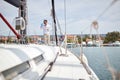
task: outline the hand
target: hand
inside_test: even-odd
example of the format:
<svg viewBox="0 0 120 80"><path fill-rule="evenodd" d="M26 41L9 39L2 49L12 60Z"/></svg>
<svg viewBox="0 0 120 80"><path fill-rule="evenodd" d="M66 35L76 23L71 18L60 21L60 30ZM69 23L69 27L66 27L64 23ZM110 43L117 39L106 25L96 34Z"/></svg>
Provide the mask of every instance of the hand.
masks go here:
<svg viewBox="0 0 120 80"><path fill-rule="evenodd" d="M46 30L49 31L49 29Z"/></svg>

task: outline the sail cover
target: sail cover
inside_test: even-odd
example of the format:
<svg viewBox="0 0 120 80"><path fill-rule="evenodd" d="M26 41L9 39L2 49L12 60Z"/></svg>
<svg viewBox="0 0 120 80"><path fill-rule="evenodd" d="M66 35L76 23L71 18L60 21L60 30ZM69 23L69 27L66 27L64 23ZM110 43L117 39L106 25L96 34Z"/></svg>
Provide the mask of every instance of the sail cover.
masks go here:
<svg viewBox="0 0 120 80"><path fill-rule="evenodd" d="M3 0L5 1L18 8L20 5L20 0Z"/></svg>

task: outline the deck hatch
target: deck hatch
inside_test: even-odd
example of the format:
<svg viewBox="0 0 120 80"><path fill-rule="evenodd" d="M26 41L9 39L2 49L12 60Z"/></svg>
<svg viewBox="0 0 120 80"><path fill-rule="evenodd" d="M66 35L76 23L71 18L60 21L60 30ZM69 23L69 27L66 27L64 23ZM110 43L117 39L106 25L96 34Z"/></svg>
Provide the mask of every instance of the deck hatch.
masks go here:
<svg viewBox="0 0 120 80"><path fill-rule="evenodd" d="M30 68L30 66L28 62L24 62L26 63L23 63L14 67L4 71L2 73L5 78L5 80L10 80L17 76L18 75L24 72Z"/></svg>
<svg viewBox="0 0 120 80"><path fill-rule="evenodd" d="M43 58L44 60L43 55L41 55L36 57L35 56L34 60L36 64L37 64L43 60Z"/></svg>

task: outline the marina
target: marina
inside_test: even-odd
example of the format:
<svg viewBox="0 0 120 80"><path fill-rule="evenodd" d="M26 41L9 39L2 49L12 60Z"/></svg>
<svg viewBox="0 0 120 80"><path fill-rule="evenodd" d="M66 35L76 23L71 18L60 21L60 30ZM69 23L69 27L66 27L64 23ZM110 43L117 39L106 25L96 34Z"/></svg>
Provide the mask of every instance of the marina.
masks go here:
<svg viewBox="0 0 120 80"><path fill-rule="evenodd" d="M104 0L98 2L93 0L93 2L89 1L65 0L58 1L54 0L43 0L39 1L25 0L4 0L0 2L2 3L0 6L0 64L0 80L120 80L120 54L119 56L120 50L120 32L118 28L119 24L119 15L120 9L118 9L120 0L112 0L108 1ZM104 6L103 3L107 3ZM13 21L9 20L13 18Z"/></svg>

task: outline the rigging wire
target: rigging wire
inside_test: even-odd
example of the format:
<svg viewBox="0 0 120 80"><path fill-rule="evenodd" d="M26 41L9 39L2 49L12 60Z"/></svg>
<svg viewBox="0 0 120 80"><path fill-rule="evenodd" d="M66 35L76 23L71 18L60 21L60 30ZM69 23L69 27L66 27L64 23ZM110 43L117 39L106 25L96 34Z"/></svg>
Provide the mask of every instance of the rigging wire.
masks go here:
<svg viewBox="0 0 120 80"><path fill-rule="evenodd" d="M93 21L90 28L90 36L92 39L91 33L92 35L91 31L92 33L92 29L93 27L96 31L97 32L99 41L101 40L100 37L99 33L98 32L98 24L97 20L102 16L104 15L107 10L108 12L108 9L112 7L118 0L113 0L109 5L108 7L104 9L104 11L96 18L97 19Z"/></svg>
<svg viewBox="0 0 120 80"><path fill-rule="evenodd" d="M96 24L97 22L97 26L98 24L97 20L107 12L105 11L107 11L119 0L114 0L108 5L109 6L105 8L102 12L92 23L90 29L90 36L91 34L93 26L96 31L98 35L98 26L97 29L95 28L96 26L95 22ZM100 35L99 38L100 40Z"/></svg>
<svg viewBox="0 0 120 80"><path fill-rule="evenodd" d="M98 29L98 24L97 20L102 16L104 15L102 14L106 14L105 13L109 8L110 10L110 6L111 7L119 0L113 0L107 8L105 8L105 10L97 17L95 21L93 21L91 25L90 33L90 35L93 27L96 31L98 35L98 37L99 43L101 41L100 34L99 36ZM111 65L106 51L104 51L106 50L102 48L103 52L105 56L106 61L108 70L109 70L112 76L112 79L115 80L116 80L118 74L117 73L113 67Z"/></svg>
<svg viewBox="0 0 120 80"><path fill-rule="evenodd" d="M61 28L60 23L57 17L56 16L57 25L58 23L58 28L60 31L60 35L63 35L62 29Z"/></svg>
<svg viewBox="0 0 120 80"><path fill-rule="evenodd" d="M55 33L54 23L53 16L53 9L50 7L53 6L49 3L51 3L51 0L48 0L49 7L50 13L51 18L52 16L52 35L56 34ZM51 41L54 41L54 37L50 38L53 40ZM53 42L53 44L54 44L54 43Z"/></svg>
<svg viewBox="0 0 120 80"><path fill-rule="evenodd" d="M57 25L56 28L58 25L58 30L56 31L57 33L59 29L60 35L63 35L63 32L62 32L60 24L56 14L55 13L56 25ZM54 21L52 18L52 30L53 34L52 32L53 36L55 32L54 24ZM61 48L61 45L62 41L61 43L60 40L58 36L57 37L57 38L59 45L58 45L60 49L60 52L62 53L60 46ZM51 12L50 16L52 16L53 19L53 14L52 9L51 10L50 8ZM52 37L52 40L54 40L54 37ZM49 3L49 9L50 7L51 3L50 5ZM50 3L50 0L47 2Z"/></svg>
<svg viewBox="0 0 120 80"><path fill-rule="evenodd" d="M113 67L112 67L110 63L109 58L105 49L102 47L103 52L106 60L107 65L106 66L110 72L112 76L112 79L115 80L117 79L115 79L116 77L116 72Z"/></svg>
<svg viewBox="0 0 120 80"><path fill-rule="evenodd" d="M104 13L110 9L108 8L110 8L119 0L113 0L109 5L108 7L104 9L104 11L95 19L97 20L102 16L104 15L102 14L106 14Z"/></svg>
<svg viewBox="0 0 120 80"><path fill-rule="evenodd" d="M56 44L58 47L58 45L57 32L56 22L55 15L55 9L54 0L52 0L52 9L53 19L54 23L55 33Z"/></svg>
<svg viewBox="0 0 120 80"><path fill-rule="evenodd" d="M67 27L66 22L66 0L64 0L64 13L65 25L65 54L67 54L67 33L66 30L67 32L66 27Z"/></svg>
<svg viewBox="0 0 120 80"><path fill-rule="evenodd" d="M10 37L12 31L9 29L9 32L8 37ZM12 22L12 24L16 24L15 23L15 17ZM12 26L14 27L16 25Z"/></svg>
<svg viewBox="0 0 120 80"><path fill-rule="evenodd" d="M92 28L94 28L96 30L99 42L101 41L101 39L99 34L98 29L99 28L97 20L106 13L107 10L111 8L109 7L111 7L119 0L113 0L107 8L105 8L105 10L97 17L95 21L93 21L90 27L90 34L91 36ZM106 61L108 70L109 70L112 76L112 79L115 80L116 80L117 77L120 77L116 75L119 75L120 73L115 71L115 70L111 65L107 54L105 50L106 49L102 49L105 56ZM83 29L83 31L87 29L89 27L85 27L87 28Z"/></svg>

